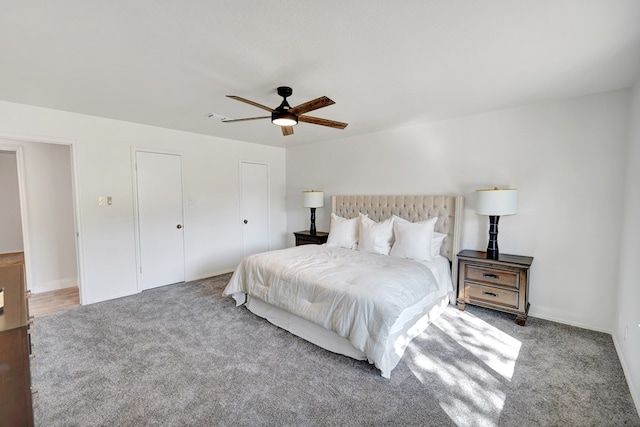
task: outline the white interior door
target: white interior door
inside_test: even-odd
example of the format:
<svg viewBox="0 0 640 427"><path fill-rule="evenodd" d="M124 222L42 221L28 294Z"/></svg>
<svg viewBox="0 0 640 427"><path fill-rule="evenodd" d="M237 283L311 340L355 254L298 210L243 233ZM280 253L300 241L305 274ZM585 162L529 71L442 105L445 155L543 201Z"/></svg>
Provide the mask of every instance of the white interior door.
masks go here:
<svg viewBox="0 0 640 427"><path fill-rule="evenodd" d="M269 250L269 194L268 165L264 164L245 162L240 162L241 184L241 213L243 254L244 256Z"/></svg>
<svg viewBox="0 0 640 427"><path fill-rule="evenodd" d="M182 190L182 163L180 155L135 151L136 173L139 257L139 274L138 289L143 290L184 281L185 276L184 269L183 199Z"/></svg>

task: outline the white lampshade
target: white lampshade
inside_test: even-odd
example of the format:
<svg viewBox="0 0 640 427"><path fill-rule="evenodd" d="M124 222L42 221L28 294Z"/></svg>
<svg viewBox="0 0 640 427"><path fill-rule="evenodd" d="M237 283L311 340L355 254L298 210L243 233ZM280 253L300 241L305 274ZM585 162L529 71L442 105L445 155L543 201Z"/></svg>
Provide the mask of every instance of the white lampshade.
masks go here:
<svg viewBox="0 0 640 427"><path fill-rule="evenodd" d="M317 191L311 190L309 191L303 191L303 207L312 208L318 208L324 206L324 191Z"/></svg>
<svg viewBox="0 0 640 427"><path fill-rule="evenodd" d="M492 189L485 189L477 190L477 200L476 213L480 215L498 216L509 215L513 215L517 213L518 194L517 189L507 188L494 188Z"/></svg>

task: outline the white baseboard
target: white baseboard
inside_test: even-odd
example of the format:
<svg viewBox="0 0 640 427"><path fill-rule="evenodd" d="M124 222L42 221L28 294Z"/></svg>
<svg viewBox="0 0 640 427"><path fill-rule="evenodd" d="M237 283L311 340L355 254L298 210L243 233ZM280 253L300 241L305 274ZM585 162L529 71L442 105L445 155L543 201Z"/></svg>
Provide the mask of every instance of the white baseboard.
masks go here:
<svg viewBox="0 0 640 427"><path fill-rule="evenodd" d="M78 281L77 277L68 278L38 283L32 283L31 290L32 294L47 292L66 288L78 286Z"/></svg>
<svg viewBox="0 0 640 427"><path fill-rule="evenodd" d="M528 314L530 318L533 317L551 321L568 325L604 333L611 334L611 330L606 329L596 326L583 324L554 316L554 315L542 312L539 310L530 310Z"/></svg>
<svg viewBox="0 0 640 427"><path fill-rule="evenodd" d="M232 270L230 271L226 270L225 271L217 272L206 273L206 274L195 276L191 276L185 279L185 282L195 281L198 280L205 279L224 274L231 273L234 271Z"/></svg>
<svg viewBox="0 0 640 427"><path fill-rule="evenodd" d="M23 251L23 249L19 249L15 250L5 250L1 252L0 251L0 255L5 255L9 254L22 253Z"/></svg>
<svg viewBox="0 0 640 427"><path fill-rule="evenodd" d="M632 383L629 375L628 374L628 365L626 361L619 345L618 340L615 334L612 334L614 345L619 359L621 363L626 380L628 386L630 390L631 395L636 407L636 408L640 417L640 392L634 388L634 384Z"/></svg>

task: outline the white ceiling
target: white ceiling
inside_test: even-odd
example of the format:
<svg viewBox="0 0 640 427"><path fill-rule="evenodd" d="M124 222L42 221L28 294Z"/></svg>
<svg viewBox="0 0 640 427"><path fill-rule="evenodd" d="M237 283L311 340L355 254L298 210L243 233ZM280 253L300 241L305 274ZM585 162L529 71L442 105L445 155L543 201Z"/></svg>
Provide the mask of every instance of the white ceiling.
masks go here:
<svg viewBox="0 0 640 427"><path fill-rule="evenodd" d="M401 1L363 0L238 0L234 1L128 0L95 1L77 0L0 0L0 99L258 143L284 147L357 135L415 123L449 118L520 105L629 87L640 73L640 0L405 0ZM274 108L281 102L274 89L281 85L293 86L292 107L325 94L337 103L309 115L350 123L344 131L300 122L293 136L283 137L279 129L266 120L226 124L206 115L213 112L231 118L263 116L265 111L224 97L234 94Z"/></svg>

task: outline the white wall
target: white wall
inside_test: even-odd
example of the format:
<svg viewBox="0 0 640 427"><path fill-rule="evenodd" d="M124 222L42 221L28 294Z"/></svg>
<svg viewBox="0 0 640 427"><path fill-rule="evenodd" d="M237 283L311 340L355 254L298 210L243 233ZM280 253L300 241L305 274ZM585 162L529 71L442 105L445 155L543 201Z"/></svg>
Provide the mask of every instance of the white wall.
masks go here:
<svg viewBox="0 0 640 427"><path fill-rule="evenodd" d="M632 88L631 109L629 131L629 149L627 158L626 179L626 186L624 202L624 218L622 222L622 231L620 258L620 276L617 300L617 316L613 335L627 378L636 406L640 412L640 283L636 269L640 255L640 172L640 106L640 78Z"/></svg>
<svg viewBox="0 0 640 427"><path fill-rule="evenodd" d="M183 154L185 210L185 239L186 279L190 280L233 270L241 257L238 167L242 159L270 164L271 206L271 248L283 247L286 241L285 182L285 153L283 149L72 113L0 101L0 137L38 141L56 141L71 144L75 162L75 177L79 218L79 241L82 303L90 303L114 298L137 292L131 154L132 147L171 151ZM112 206L97 206L97 196L112 196Z"/></svg>
<svg viewBox="0 0 640 427"><path fill-rule="evenodd" d="M28 258L31 290L35 293L48 291L78 285L78 280L71 158L69 145L49 144L21 141L11 141L16 145L23 145L26 204L28 221L29 254Z"/></svg>
<svg viewBox="0 0 640 427"><path fill-rule="evenodd" d="M598 330L612 331L618 266L620 226L625 159L629 91L624 90L550 103L520 107L436 123L385 131L379 133L287 149L288 232L308 228L309 211L301 207L301 190L313 188L324 190L327 197L325 208L317 210L318 230L327 230L330 210L328 196L338 194L420 194L459 193L465 196L466 204L462 248L485 250L488 238L488 218L475 214L475 189L497 186L511 186L519 188L519 210L517 215L500 218L499 244L501 252L533 256L530 293L531 315Z"/></svg>
<svg viewBox="0 0 640 427"><path fill-rule="evenodd" d="M23 243L18 181L16 158L15 152L5 151L0 151L0 254L23 251Z"/></svg>

